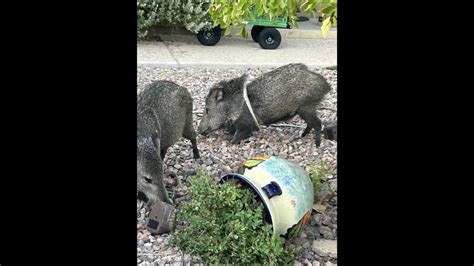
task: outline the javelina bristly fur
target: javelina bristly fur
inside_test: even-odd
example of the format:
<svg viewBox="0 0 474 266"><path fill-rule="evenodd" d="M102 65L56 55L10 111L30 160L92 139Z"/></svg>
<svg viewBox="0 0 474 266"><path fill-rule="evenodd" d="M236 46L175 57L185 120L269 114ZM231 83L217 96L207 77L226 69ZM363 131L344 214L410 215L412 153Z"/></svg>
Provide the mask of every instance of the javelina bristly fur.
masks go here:
<svg viewBox="0 0 474 266"><path fill-rule="evenodd" d="M317 109L324 96L331 90L329 83L320 75L311 71L304 64L288 64L265 74L250 83L245 83L249 76L245 75L228 81L223 81L212 87L206 99L204 114L200 123L198 133L205 134L221 128L227 128L234 132L232 143L237 144L243 139L250 137L252 132L259 130L243 98L243 87L247 86L249 102L259 123L265 125L289 119L297 114L306 122L307 126L301 137L306 136L311 130L315 128L315 143L318 148L321 142L322 128L321 120L317 117Z"/></svg>
<svg viewBox="0 0 474 266"><path fill-rule="evenodd" d="M150 202L164 201L168 203L169 199L163 181L163 162L167 149L177 141L181 136L190 140L193 148L194 158L199 158L199 152L197 148L196 137L192 122L192 114L193 104L191 96L187 89L169 81L157 81L145 87L141 93L137 96L137 190L143 193Z"/></svg>

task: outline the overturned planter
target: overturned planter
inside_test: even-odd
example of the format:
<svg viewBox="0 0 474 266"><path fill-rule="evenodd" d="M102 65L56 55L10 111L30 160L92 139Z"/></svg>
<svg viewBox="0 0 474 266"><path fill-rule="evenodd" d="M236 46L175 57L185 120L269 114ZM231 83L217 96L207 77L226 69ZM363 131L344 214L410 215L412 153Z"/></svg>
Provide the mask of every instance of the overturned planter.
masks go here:
<svg viewBox="0 0 474 266"><path fill-rule="evenodd" d="M264 216L267 222L272 224L274 234L281 235L290 238L294 235L298 234L311 215L314 195L313 185L309 176L302 167L294 163L275 156L251 159L245 162L239 172L226 175L220 181L237 180L253 190L263 204L265 213Z"/></svg>

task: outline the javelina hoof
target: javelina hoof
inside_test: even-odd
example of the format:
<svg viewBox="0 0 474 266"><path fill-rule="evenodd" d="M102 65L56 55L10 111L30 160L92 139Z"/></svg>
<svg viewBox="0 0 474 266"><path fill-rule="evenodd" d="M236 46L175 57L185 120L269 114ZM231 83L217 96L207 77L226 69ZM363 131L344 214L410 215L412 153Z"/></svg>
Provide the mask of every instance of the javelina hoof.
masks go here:
<svg viewBox="0 0 474 266"><path fill-rule="evenodd" d="M337 141L337 125L335 124L328 126L324 129L324 136L329 140L333 140Z"/></svg>
<svg viewBox="0 0 474 266"><path fill-rule="evenodd" d="M316 138L315 143L317 148L319 148L321 144L321 137L317 137L319 138Z"/></svg>

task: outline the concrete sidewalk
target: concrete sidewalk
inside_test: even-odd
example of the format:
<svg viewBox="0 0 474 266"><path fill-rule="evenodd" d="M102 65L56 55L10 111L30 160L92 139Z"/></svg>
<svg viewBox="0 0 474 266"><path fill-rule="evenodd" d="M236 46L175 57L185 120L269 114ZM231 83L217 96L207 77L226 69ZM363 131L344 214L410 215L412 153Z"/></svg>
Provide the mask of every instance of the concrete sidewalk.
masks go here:
<svg viewBox="0 0 474 266"><path fill-rule="evenodd" d="M254 42L251 38L247 39L240 37L222 37L219 43L214 46L205 46L200 44L195 35L160 35L162 42L139 42L137 45L137 66L168 67L218 68L238 68L261 67L276 67L290 63L303 63L311 67L325 67L337 65L337 39L301 39L283 38L279 47L275 50L265 50L260 47L258 43Z"/></svg>

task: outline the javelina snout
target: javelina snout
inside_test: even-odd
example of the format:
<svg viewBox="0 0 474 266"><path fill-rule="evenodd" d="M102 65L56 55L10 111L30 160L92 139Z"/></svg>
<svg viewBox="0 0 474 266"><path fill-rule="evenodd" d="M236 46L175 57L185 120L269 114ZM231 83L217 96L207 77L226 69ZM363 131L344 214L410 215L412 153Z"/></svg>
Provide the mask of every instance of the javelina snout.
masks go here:
<svg viewBox="0 0 474 266"><path fill-rule="evenodd" d="M157 81L145 87L142 92L138 95L137 102L137 187L151 202L162 201L168 201L168 196L163 183L163 161L168 148L182 137L191 140L194 158L200 158L196 140L196 134L193 127L192 118L192 111L193 105L191 96L187 89L169 81Z"/></svg>
<svg viewBox="0 0 474 266"><path fill-rule="evenodd" d="M199 124L198 133L201 134L206 135L213 131L223 128L232 129L235 120L237 118L242 106L241 100L237 95L240 88L240 96L242 96L241 89L242 83L248 78L247 74L240 77L229 81L221 81L210 89L205 101L205 107L202 118Z"/></svg>
<svg viewBox="0 0 474 266"><path fill-rule="evenodd" d="M200 123L199 124L198 128L197 133L203 135L208 135L211 131L210 129L207 121L202 121L206 118L202 118Z"/></svg>
<svg viewBox="0 0 474 266"><path fill-rule="evenodd" d="M206 136L211 132L209 129L207 129L200 131L198 129L198 134L200 134Z"/></svg>
<svg viewBox="0 0 474 266"><path fill-rule="evenodd" d="M311 71L304 64L288 64L267 73L248 84L246 75L227 81L223 81L211 88L206 99L206 108L201 121L199 132L209 132L225 126L235 133L231 142L235 144L251 136L252 132L258 130L257 124L266 125L280 121L287 120L298 114L307 124L307 128L302 132L302 137L306 136L311 130L315 128L315 144L319 147L321 142L322 128L321 122L317 115L317 107L325 95L330 91L331 87L324 77ZM245 85L249 101L256 118L256 122L244 100L243 91Z"/></svg>

